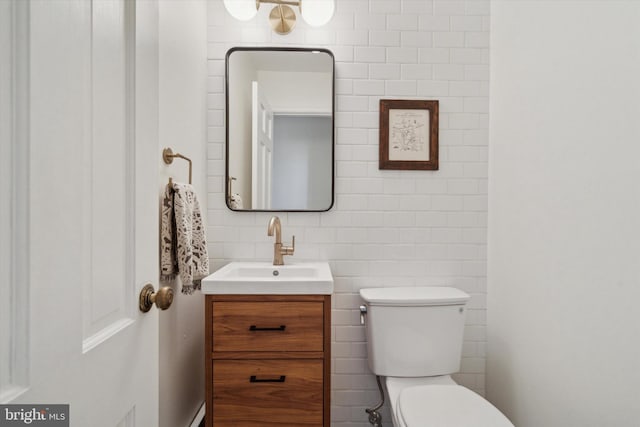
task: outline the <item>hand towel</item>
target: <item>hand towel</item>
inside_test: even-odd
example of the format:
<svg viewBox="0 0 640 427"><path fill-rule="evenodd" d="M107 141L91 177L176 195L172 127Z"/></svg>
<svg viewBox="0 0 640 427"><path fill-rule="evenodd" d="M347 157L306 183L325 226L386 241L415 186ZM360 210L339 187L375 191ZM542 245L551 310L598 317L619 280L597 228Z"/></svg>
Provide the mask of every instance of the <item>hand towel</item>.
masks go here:
<svg viewBox="0 0 640 427"><path fill-rule="evenodd" d="M243 209L243 202L241 196L237 193L235 193L231 195L230 200L230 207L233 209Z"/></svg>
<svg viewBox="0 0 640 427"><path fill-rule="evenodd" d="M174 183L166 188L162 207L161 236L161 279L165 281L173 280L178 275L182 281L182 294L192 294L194 290L200 289L201 279L209 274L209 264L204 223L202 217L198 200L193 187L188 184Z"/></svg>

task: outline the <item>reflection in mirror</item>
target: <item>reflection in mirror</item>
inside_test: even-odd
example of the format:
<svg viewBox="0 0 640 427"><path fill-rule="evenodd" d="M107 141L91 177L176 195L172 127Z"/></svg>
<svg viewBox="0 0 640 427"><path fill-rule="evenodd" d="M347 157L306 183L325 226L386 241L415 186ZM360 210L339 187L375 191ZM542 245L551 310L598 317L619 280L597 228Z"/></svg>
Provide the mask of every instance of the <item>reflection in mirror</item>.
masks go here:
<svg viewBox="0 0 640 427"><path fill-rule="evenodd" d="M239 48L228 50L226 61L226 205L233 210L284 211L327 211L333 206L334 168L334 58L330 51L322 49L270 48Z"/></svg>

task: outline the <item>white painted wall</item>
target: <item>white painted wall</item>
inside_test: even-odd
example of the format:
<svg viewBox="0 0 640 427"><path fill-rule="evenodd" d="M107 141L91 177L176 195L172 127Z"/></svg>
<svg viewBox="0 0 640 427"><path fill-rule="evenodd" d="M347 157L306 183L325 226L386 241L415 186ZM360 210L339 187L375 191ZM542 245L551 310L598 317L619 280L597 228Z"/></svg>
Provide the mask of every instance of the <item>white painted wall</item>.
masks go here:
<svg viewBox="0 0 640 427"><path fill-rule="evenodd" d="M193 162L193 184L197 192L202 209L206 212L206 59L206 2L202 0L160 0L159 5L159 67L160 137L158 154L166 146L191 158ZM160 427L188 427L204 401L204 300L202 294L197 292L190 296L181 294L178 286L173 304L168 310L160 313ZM157 160L161 165L161 184L163 188L170 175L177 182L188 182L188 169L186 160L176 159L171 166L164 165L159 154Z"/></svg>
<svg viewBox="0 0 640 427"><path fill-rule="evenodd" d="M333 327L332 427L370 427L364 408L378 402L377 384L367 368L364 331L358 320L359 288L375 286L420 285L451 285L473 294L468 313L461 374L456 377L463 384L483 393L484 387L485 341L487 170L489 51L489 0L452 1L448 0L337 0L334 19L322 28L310 28L301 19L292 33L283 37L271 32L268 22L269 5L263 5L254 20L240 23L227 14L221 1L208 1L209 116L208 123L209 247L214 269L232 260L271 260L274 241L267 236L268 213L230 212L224 202L224 106L224 57L230 47L244 45L327 47L336 55L336 205L327 213L281 213L284 242L296 234L296 253L289 261L329 260L335 279ZM380 98L440 99L440 171L378 171L378 107Z"/></svg>
<svg viewBox="0 0 640 427"><path fill-rule="evenodd" d="M229 170L229 175L237 179L232 182L232 192L241 196L243 203L243 208L250 208L252 197L252 181L251 177L252 153L252 82L258 79L249 57L236 51L230 64L230 74L234 76L234 81L245 82L235 87L233 93L238 94L230 104L228 130L230 139L239 143L233 144L233 151L230 157ZM225 113L224 108L222 111L209 117L209 126L225 126ZM217 76L215 82L224 81L224 63L222 63L222 76ZM215 97L220 102L219 96L223 95L221 100L224 104L224 89L222 93ZM215 116L215 122L210 121Z"/></svg>
<svg viewBox="0 0 640 427"><path fill-rule="evenodd" d="M273 111L277 113L303 113L330 114L332 106L331 92L332 88L331 72L326 73L318 72L306 72L296 71L292 72L276 71L258 71L258 81L270 102Z"/></svg>
<svg viewBox="0 0 640 427"><path fill-rule="evenodd" d="M640 105L640 5L638 1L494 1L491 13L491 148L490 153L488 339L487 396L520 427L589 427L637 425L640 418L637 388L640 378L640 325L637 306L640 295Z"/></svg>

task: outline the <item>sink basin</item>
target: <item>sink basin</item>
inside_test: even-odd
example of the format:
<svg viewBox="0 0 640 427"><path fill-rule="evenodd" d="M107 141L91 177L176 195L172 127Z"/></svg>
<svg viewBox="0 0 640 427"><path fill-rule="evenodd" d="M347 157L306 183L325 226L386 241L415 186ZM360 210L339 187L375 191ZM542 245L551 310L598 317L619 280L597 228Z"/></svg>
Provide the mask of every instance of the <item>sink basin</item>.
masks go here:
<svg viewBox="0 0 640 427"><path fill-rule="evenodd" d="M325 262L310 263L293 263L280 266L275 266L268 262L231 262L202 280L202 293L207 294L281 294L285 295L306 294L315 294L328 295L333 292L333 279L329 265Z"/></svg>

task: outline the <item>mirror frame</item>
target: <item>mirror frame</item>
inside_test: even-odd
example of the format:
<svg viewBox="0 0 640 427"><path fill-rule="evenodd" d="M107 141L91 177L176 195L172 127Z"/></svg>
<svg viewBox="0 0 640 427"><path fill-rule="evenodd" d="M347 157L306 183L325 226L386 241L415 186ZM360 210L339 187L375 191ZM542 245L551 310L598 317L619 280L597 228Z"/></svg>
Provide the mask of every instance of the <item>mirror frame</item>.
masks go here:
<svg viewBox="0 0 640 427"><path fill-rule="evenodd" d="M335 134L335 58L332 52L325 48L307 48L285 47L232 47L227 52L225 59L225 188L224 192L225 198L225 203L228 209L234 212L325 212L330 210L334 206L335 200ZM332 129L331 136L331 198L329 206L325 209L232 209L230 205L230 195L229 147L230 149L229 132L229 60L232 53L237 51L284 52L320 52L328 54L331 58L332 64L331 68L332 78L331 86L332 90L331 103L331 125Z"/></svg>

